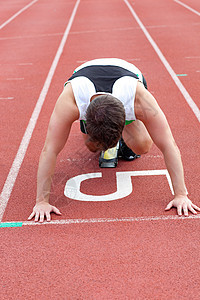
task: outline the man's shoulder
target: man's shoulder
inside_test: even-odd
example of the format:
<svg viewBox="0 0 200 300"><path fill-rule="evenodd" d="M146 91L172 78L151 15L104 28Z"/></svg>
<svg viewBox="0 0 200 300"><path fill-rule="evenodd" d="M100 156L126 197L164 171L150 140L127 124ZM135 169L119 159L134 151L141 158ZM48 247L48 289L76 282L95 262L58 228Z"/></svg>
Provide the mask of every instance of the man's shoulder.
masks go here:
<svg viewBox="0 0 200 300"><path fill-rule="evenodd" d="M72 87L70 83L67 83L64 88L57 101L56 106L57 111L58 111L63 114L67 114L67 116L70 112L72 118L75 120L78 119L79 115L79 111L76 103Z"/></svg>
<svg viewBox="0 0 200 300"><path fill-rule="evenodd" d="M149 91L145 88L143 83L139 81L137 83L136 89L135 100L136 102L140 102L144 100L147 96L149 93Z"/></svg>

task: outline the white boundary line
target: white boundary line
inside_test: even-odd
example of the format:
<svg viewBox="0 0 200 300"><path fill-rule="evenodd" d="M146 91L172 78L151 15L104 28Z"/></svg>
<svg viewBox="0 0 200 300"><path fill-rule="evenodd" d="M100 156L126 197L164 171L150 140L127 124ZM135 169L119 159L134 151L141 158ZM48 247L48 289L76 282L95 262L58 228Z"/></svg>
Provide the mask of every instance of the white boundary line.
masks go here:
<svg viewBox="0 0 200 300"><path fill-rule="evenodd" d="M128 0L123 0L128 7L131 13L139 25L141 29L152 46L167 70L177 86L180 91L188 104L192 110L199 122L200 122L200 111L198 107L193 100L181 82L177 77L176 74L166 59L157 45L146 29L145 27L135 12L132 7L129 3Z"/></svg>
<svg viewBox="0 0 200 300"><path fill-rule="evenodd" d="M191 11L199 16L200 16L200 13L189 6L178 0L175 0L173 1L181 5Z"/></svg>
<svg viewBox="0 0 200 300"><path fill-rule="evenodd" d="M19 15L24 11L30 7L31 6L39 0L35 0L31 2L23 8L16 13L10 18L5 22L4 23L0 25L0 30L8 24Z"/></svg>
<svg viewBox="0 0 200 300"><path fill-rule="evenodd" d="M100 218L80 219L75 219L57 220L53 220L49 222L45 221L44 223L41 223L33 221L25 221L24 220L23 225L40 225L44 224L55 225L62 225L77 224L106 223L110 223L129 222L134 222L153 221L176 220L180 220L199 219L200 215L191 215L187 217L183 216L173 215L169 215L167 216L157 216L137 217L131 217L111 218Z"/></svg>
<svg viewBox="0 0 200 300"><path fill-rule="evenodd" d="M131 223L138 222L142 222L165 221L169 221L173 220L178 221L185 221L197 219L200 219L200 214L196 215L191 215L187 217L183 216L173 215L161 216L157 216L135 217L130 217L108 218L100 218L78 219L71 219L53 220L49 221L49 222L45 221L41 223L40 222L30 221L20 221L4 222L0 223L0 229L3 228L20 227L27 226L31 226L52 225L64 225L77 224L81 224L110 223L120 223L127 222Z"/></svg>
<svg viewBox="0 0 200 300"><path fill-rule="evenodd" d="M23 137L17 153L12 165L9 173L0 196L0 223L1 221L9 199L13 189L16 179L28 147L30 140L36 124L46 96L52 80L54 74L65 45L67 38L75 16L80 0L77 0L71 16L67 26L60 44L52 64L48 74L42 90L38 99L30 120Z"/></svg>

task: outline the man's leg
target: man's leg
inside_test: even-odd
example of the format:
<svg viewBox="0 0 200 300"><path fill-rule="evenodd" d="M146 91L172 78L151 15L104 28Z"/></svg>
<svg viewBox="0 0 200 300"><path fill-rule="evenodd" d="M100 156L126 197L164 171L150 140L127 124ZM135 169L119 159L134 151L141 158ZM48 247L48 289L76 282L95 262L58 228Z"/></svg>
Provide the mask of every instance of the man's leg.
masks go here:
<svg viewBox="0 0 200 300"><path fill-rule="evenodd" d="M141 121L137 120L130 124L125 126L122 134L124 140L127 146L134 152L138 154L143 154L147 153L150 149L153 143L151 138L143 123Z"/></svg>
<svg viewBox="0 0 200 300"><path fill-rule="evenodd" d="M128 161L131 161L139 157L141 156L137 154L131 150L132 149L128 147L124 141L122 137L121 138L119 141L119 146L118 157Z"/></svg>

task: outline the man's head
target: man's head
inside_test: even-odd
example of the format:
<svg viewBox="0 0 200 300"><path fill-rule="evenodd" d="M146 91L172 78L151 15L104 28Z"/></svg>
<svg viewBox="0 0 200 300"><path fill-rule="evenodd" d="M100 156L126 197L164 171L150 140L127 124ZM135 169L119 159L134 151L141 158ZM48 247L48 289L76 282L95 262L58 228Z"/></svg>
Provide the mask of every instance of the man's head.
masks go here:
<svg viewBox="0 0 200 300"><path fill-rule="evenodd" d="M120 138L125 124L125 110L123 104L116 98L111 95L101 95L92 100L88 108L86 113L86 117L87 131L89 135L92 142L96 142L100 144L104 150L106 150L115 146Z"/></svg>

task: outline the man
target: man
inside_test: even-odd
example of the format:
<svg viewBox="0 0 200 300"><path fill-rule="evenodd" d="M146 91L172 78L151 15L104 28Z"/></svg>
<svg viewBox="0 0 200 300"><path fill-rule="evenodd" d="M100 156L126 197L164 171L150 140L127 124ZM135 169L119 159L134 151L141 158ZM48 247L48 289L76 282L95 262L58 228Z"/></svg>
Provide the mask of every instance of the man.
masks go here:
<svg viewBox="0 0 200 300"><path fill-rule="evenodd" d="M200 210L200 208L193 204L187 196L187 190L185 185L183 168L179 150L174 140L167 121L164 114L158 105L155 99L145 87L145 81L141 72L133 65L121 59L108 58L90 61L78 67L66 83L63 91L58 99L51 117L44 147L41 153L38 170L37 183L37 196L35 205L29 219L32 219L35 215L35 221L43 222L45 217L50 222L50 212L61 214L57 208L49 204L49 198L52 178L56 163L57 156L64 146L68 138L72 123L77 120L81 120L81 128L86 145L90 151L104 151L116 145L122 136L125 143L134 153L141 154L147 153L151 147L153 141L163 154L166 166L170 175L175 195L173 200L167 205L166 210L176 206L178 214L188 216L188 210L195 214Z"/></svg>

